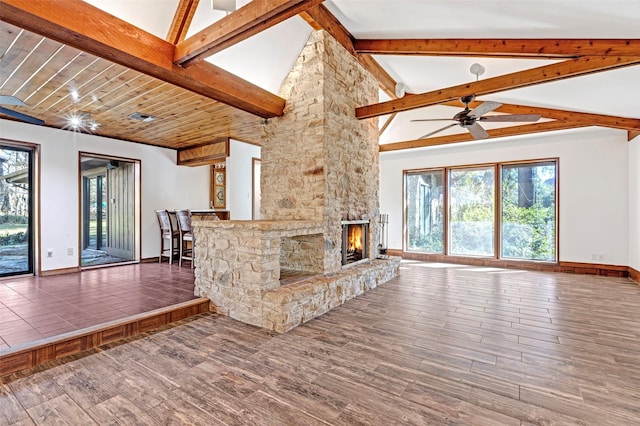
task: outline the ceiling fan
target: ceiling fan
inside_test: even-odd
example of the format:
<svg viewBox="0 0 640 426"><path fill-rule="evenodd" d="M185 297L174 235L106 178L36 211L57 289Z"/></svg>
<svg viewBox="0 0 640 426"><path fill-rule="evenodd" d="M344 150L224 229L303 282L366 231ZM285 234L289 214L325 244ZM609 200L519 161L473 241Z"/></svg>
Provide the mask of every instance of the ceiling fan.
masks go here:
<svg viewBox="0 0 640 426"><path fill-rule="evenodd" d="M421 136L419 139L423 139L445 130L456 125L458 125L468 130L472 137L477 140L488 138L489 134L485 130L478 122L534 122L540 119L540 114L520 114L484 116L483 115L498 108L503 105L497 102L488 101L484 102L471 111L468 104L476 97L473 95L461 97L460 100L465 106L465 110L458 112L452 119L415 119L410 121L415 122L452 120L457 122Z"/></svg>
<svg viewBox="0 0 640 426"><path fill-rule="evenodd" d="M39 119L23 113L0 106L0 113L17 119L31 124L41 125L44 124L44 120ZM19 99L13 96L6 95L2 95L0 98L0 105L5 105L26 106L26 104Z"/></svg>

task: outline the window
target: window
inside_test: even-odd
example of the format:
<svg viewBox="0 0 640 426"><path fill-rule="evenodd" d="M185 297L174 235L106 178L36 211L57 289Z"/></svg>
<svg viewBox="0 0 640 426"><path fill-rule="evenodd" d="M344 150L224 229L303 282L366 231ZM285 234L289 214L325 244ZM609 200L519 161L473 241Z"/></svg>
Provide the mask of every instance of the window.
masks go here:
<svg viewBox="0 0 640 426"><path fill-rule="evenodd" d="M455 169L450 171L449 189L450 193L449 203L450 233L450 254L460 255L494 256L495 200L495 167L483 167L470 169Z"/></svg>
<svg viewBox="0 0 640 426"><path fill-rule="evenodd" d="M511 163L476 166L404 171L405 230L405 251L462 256L478 256L509 259L541 261L557 261L557 160Z"/></svg>
<svg viewBox="0 0 640 426"><path fill-rule="evenodd" d="M444 199L443 188L444 170L435 170L431 171L410 172L405 175L405 195L407 214L406 226L407 232L407 244L408 250L429 253L443 253L444 237L443 203Z"/></svg>
<svg viewBox="0 0 640 426"><path fill-rule="evenodd" d="M501 220L502 232L502 257L533 260L554 261L556 257L555 243L556 239L556 162L541 163L513 165L503 165L502 170L502 216Z"/></svg>

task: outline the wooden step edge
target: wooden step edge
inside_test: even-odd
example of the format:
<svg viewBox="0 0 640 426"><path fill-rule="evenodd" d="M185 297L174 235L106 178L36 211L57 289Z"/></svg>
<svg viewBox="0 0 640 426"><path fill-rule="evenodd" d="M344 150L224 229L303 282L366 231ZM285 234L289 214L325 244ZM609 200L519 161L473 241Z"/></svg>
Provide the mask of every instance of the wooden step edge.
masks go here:
<svg viewBox="0 0 640 426"><path fill-rule="evenodd" d="M0 378L24 370L30 369L48 362L72 356L98 347L141 334L184 319L203 313L210 312L210 300L205 298L199 298L193 300L112 321L94 326L50 337L0 350Z"/></svg>

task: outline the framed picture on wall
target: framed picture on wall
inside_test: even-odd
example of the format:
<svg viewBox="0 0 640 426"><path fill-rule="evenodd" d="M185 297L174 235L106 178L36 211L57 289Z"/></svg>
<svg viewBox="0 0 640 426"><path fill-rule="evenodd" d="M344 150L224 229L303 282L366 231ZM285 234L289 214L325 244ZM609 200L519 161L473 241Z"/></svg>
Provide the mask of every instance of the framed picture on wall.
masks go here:
<svg viewBox="0 0 640 426"><path fill-rule="evenodd" d="M213 189L212 194L213 208L220 209L224 209L226 206L226 170L222 168L217 169L215 168L213 169L212 184Z"/></svg>

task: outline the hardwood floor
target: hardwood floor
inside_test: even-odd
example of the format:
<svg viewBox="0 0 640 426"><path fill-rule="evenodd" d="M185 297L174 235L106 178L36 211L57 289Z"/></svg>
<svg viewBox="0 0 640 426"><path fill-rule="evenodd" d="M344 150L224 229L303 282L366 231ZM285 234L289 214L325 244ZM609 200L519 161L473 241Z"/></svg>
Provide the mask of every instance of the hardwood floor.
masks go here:
<svg viewBox="0 0 640 426"><path fill-rule="evenodd" d="M0 387L0 424L86 424L297 425L413 424L514 425L564 424L625 425L640 424L640 287L629 279L519 271L414 262L404 262L399 277L286 334L278 335L213 314L203 314L174 326L122 344L104 347L88 356L55 364L29 375L9 376Z"/></svg>

